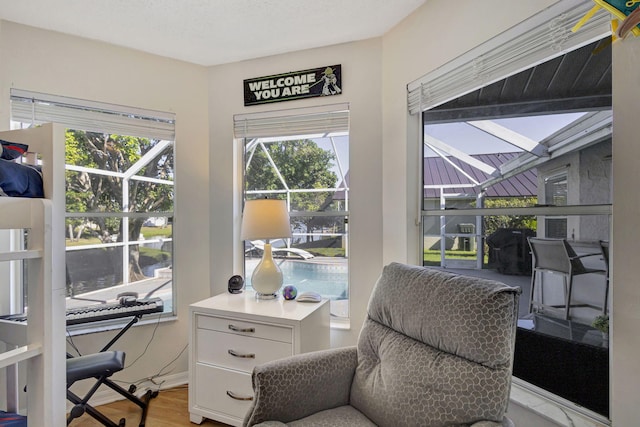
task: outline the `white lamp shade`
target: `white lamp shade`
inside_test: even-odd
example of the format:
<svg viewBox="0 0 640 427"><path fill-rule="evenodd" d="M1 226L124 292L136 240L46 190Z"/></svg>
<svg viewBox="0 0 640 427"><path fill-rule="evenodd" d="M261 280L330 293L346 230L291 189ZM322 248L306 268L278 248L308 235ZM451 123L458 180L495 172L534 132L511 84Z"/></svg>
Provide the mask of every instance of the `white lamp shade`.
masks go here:
<svg viewBox="0 0 640 427"><path fill-rule="evenodd" d="M280 238L286 238L291 237L291 228L286 203L284 200L269 199L257 199L246 201L243 215L241 237L242 240L256 240Z"/></svg>

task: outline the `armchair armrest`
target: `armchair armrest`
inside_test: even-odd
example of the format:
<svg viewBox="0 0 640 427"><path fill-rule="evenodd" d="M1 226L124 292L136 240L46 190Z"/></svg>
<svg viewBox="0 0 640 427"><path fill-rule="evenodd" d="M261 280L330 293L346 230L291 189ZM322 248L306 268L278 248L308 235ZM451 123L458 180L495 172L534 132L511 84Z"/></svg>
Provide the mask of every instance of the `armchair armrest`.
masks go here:
<svg viewBox="0 0 640 427"><path fill-rule="evenodd" d="M491 421L481 421L473 423L470 427L515 427L515 425L511 419L505 416L503 419L502 423L499 423Z"/></svg>
<svg viewBox="0 0 640 427"><path fill-rule="evenodd" d="M306 353L266 363L255 367L252 376L254 395L254 402L244 421L244 426L249 426L270 420L287 422L305 417L319 411L349 404L350 389L357 362L356 347L342 348Z"/></svg>
<svg viewBox="0 0 640 427"><path fill-rule="evenodd" d="M575 259L579 259L587 257L596 256L602 256L602 254L601 252L598 252L594 253L588 253L577 255L569 258L572 260Z"/></svg>

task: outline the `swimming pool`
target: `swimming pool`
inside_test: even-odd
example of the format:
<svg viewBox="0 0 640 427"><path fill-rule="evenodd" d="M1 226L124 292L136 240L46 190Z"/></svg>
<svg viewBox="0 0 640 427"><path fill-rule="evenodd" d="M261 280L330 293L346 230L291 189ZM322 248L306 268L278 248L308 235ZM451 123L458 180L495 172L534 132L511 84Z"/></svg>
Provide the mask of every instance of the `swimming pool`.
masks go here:
<svg viewBox="0 0 640 427"><path fill-rule="evenodd" d="M306 260L287 260L275 259L283 272L283 279L284 285L292 285L296 287L298 292L313 291L319 293L324 298L332 300L341 300L348 299L348 263L347 259L341 258L331 258L315 257L312 261ZM246 287L251 289L251 276L255 267L258 263L260 259L255 259L247 258L245 266L246 272Z"/></svg>

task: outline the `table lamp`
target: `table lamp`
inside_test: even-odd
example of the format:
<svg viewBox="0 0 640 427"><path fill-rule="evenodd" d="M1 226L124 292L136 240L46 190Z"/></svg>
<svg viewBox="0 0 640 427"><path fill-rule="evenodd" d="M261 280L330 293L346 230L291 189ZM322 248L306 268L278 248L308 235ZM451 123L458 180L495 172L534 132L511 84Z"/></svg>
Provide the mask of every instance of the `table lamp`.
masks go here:
<svg viewBox="0 0 640 427"><path fill-rule="evenodd" d="M287 207L285 200L267 199L246 200L243 214L241 240L265 240L262 259L253 271L251 283L258 299L272 299L277 297L276 293L281 287L283 283L283 275L281 270L273 260L270 239L291 237L291 231Z"/></svg>

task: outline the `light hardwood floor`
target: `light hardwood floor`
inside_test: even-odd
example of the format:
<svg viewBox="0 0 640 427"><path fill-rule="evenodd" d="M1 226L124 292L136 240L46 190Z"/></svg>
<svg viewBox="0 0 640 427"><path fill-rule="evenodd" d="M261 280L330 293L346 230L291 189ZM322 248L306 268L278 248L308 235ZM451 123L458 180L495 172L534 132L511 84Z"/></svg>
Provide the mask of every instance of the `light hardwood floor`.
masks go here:
<svg viewBox="0 0 640 427"><path fill-rule="evenodd" d="M184 386L160 391L157 397L151 400L146 421L146 427L194 427L198 426L189 421L188 402L188 388ZM122 400L110 404L97 407L99 411L117 423L120 418L126 418L126 427L138 427L142 410L136 405L127 400ZM71 422L70 427L96 427L103 426L89 415L85 414ZM200 426L205 427L228 427L228 425L206 419Z"/></svg>

